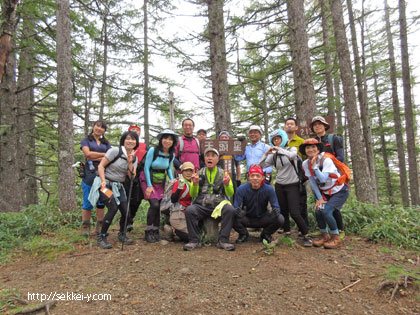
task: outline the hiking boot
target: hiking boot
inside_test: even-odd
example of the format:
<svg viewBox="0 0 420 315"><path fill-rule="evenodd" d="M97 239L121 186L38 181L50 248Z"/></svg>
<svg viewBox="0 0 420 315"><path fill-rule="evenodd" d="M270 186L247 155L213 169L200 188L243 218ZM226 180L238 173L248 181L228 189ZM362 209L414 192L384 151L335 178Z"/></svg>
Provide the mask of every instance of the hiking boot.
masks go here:
<svg viewBox="0 0 420 315"><path fill-rule="evenodd" d="M82 220L81 234L82 236L89 237L90 235L90 229L91 225L90 220L84 220L83 222Z"/></svg>
<svg viewBox="0 0 420 315"><path fill-rule="evenodd" d="M261 233L260 237L260 241L263 242L264 238L268 243L271 243L272 241L272 236L270 235L264 234L266 233Z"/></svg>
<svg viewBox="0 0 420 315"><path fill-rule="evenodd" d="M135 242L125 234L121 232L118 233L118 238L117 238L119 242L129 245L133 244Z"/></svg>
<svg viewBox="0 0 420 315"><path fill-rule="evenodd" d="M154 230L146 230L145 233L145 240L149 243L153 243L157 242L154 236L153 231Z"/></svg>
<svg viewBox="0 0 420 315"><path fill-rule="evenodd" d="M164 233L165 239L169 241L173 241L174 239L174 234L171 226L167 224L165 224L164 227Z"/></svg>
<svg viewBox="0 0 420 315"><path fill-rule="evenodd" d="M199 241L199 243L190 242L190 243L185 244L183 248L186 251L191 251L202 247L202 245Z"/></svg>
<svg viewBox="0 0 420 315"><path fill-rule="evenodd" d="M126 230L127 228L127 232L131 232L133 229L133 224L128 224Z"/></svg>
<svg viewBox="0 0 420 315"><path fill-rule="evenodd" d="M313 243L312 238L305 236L303 236L303 246L306 247L312 247Z"/></svg>
<svg viewBox="0 0 420 315"><path fill-rule="evenodd" d="M157 242L161 240L160 234L159 233L159 229L155 229L157 230L153 230L153 234L155 239Z"/></svg>
<svg viewBox="0 0 420 315"><path fill-rule="evenodd" d="M219 241L216 245L217 248L226 250L227 251L231 251L235 250L235 246L233 244L227 243L226 243Z"/></svg>
<svg viewBox="0 0 420 315"><path fill-rule="evenodd" d="M109 234L105 233L107 234L98 234L97 240L97 244L100 248L105 249L111 249L112 247L112 246L107 240L107 235Z"/></svg>
<svg viewBox="0 0 420 315"><path fill-rule="evenodd" d="M324 243L324 248L327 249L337 249L341 247L341 240L339 234L330 234L330 239L329 241Z"/></svg>
<svg viewBox="0 0 420 315"><path fill-rule="evenodd" d="M321 232L321 235L319 239L318 240L314 240L312 243L314 247L320 247L324 245L324 244L330 240L330 236L329 233L325 232Z"/></svg>
<svg viewBox="0 0 420 315"><path fill-rule="evenodd" d="M96 235L99 235L101 233L102 225L103 221L98 221L97 220L95 229Z"/></svg>
<svg viewBox="0 0 420 315"><path fill-rule="evenodd" d="M243 235L239 235L236 241L236 243L240 244L244 243L248 241L249 234L241 234Z"/></svg>

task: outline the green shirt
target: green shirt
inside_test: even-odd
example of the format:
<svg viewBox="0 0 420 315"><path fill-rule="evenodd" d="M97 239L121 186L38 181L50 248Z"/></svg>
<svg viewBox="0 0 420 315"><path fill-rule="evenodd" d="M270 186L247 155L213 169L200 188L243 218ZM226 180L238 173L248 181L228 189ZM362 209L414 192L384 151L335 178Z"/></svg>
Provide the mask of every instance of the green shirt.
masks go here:
<svg viewBox="0 0 420 315"><path fill-rule="evenodd" d="M296 135L295 136L293 139L289 140L288 145L290 147L296 147L299 155L304 161L306 159L306 155L303 155L301 154L299 149L300 145L304 143L304 139Z"/></svg>

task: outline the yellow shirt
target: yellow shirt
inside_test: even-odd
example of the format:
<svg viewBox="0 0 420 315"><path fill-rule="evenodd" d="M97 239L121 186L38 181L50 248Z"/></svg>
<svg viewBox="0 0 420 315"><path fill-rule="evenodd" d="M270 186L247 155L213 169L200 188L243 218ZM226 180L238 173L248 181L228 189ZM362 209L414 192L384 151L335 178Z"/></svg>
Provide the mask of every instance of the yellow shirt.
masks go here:
<svg viewBox="0 0 420 315"><path fill-rule="evenodd" d="M299 155L302 159L303 160L307 159L306 158L306 155L302 155L300 152L299 148L302 143L303 145L304 139L296 135L295 136L293 139L289 140L288 145L290 147L296 147Z"/></svg>

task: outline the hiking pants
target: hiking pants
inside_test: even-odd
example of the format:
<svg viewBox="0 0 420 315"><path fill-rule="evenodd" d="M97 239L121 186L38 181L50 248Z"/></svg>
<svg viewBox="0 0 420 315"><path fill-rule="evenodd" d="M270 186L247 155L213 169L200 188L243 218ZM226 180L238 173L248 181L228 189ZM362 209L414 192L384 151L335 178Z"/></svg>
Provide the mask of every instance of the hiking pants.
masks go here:
<svg viewBox="0 0 420 315"><path fill-rule="evenodd" d="M144 198L144 195L142 189L141 189L139 181L135 179L132 188L129 210L128 224L132 225L137 212L139 207L141 203ZM129 195L130 180L127 178L124 184L125 192L126 190L127 196Z"/></svg>
<svg viewBox="0 0 420 315"><path fill-rule="evenodd" d="M109 198L100 191L100 196L99 200L106 205L108 211L104 217L101 232L101 234L106 234L118 210L120 211L121 215L119 223L120 223L120 232L124 232L125 223L127 211L127 199L123 186L119 190L120 194L119 198L120 204L118 205L114 197ZM112 188L107 186L110 190Z"/></svg>
<svg viewBox="0 0 420 315"><path fill-rule="evenodd" d="M336 193L331 196L325 195L328 200L323 210L315 209L315 214L319 229L326 229L328 223L329 230L338 230L337 223L333 215L334 210L340 210L343 205L347 199L349 195L349 190L345 184L340 191Z"/></svg>
<svg viewBox="0 0 420 315"><path fill-rule="evenodd" d="M304 183L301 183L299 187L300 187L300 211L301 215L305 222L308 227L309 227L308 213L307 206L307 194L306 187Z"/></svg>
<svg viewBox="0 0 420 315"><path fill-rule="evenodd" d="M187 223L188 233L189 242L196 243L200 243L200 235L199 222L206 218L210 217L214 209L209 208L202 206L198 204L194 204L187 207L185 214ZM230 205L225 205L222 209L221 214L221 218L222 224L221 229L219 233L219 241L225 243L229 243L229 238L231 230L233 225L235 214L234 208Z"/></svg>
<svg viewBox="0 0 420 315"><path fill-rule="evenodd" d="M301 194L299 186L299 183L287 185L283 185L276 183L275 185L275 189L282 215L284 216L285 222L283 227L285 232L290 232L290 224L289 213L297 225L302 234L305 235L309 232L309 228L301 212Z"/></svg>
<svg viewBox="0 0 420 315"><path fill-rule="evenodd" d="M249 217L245 215L241 217L236 216L235 221L233 227L235 231L242 235L248 235L247 227L254 228L263 228L262 235L271 235L284 224L284 219L279 219L275 210L271 211L271 212L267 211L263 217L257 218L253 217Z"/></svg>

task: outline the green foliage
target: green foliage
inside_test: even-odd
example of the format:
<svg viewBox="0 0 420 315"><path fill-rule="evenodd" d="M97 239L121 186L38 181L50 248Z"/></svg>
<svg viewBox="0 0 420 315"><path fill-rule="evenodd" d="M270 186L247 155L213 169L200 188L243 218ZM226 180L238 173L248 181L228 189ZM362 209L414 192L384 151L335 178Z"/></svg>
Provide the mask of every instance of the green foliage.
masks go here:
<svg viewBox="0 0 420 315"><path fill-rule="evenodd" d="M17 307L14 303L15 300L21 296L16 288L8 289L10 288L1 288L0 291L0 312L11 309Z"/></svg>
<svg viewBox="0 0 420 315"><path fill-rule="evenodd" d="M55 260L60 253L68 252L74 250L74 246L70 245L68 240L51 240L42 236L36 236L35 238L24 244L23 249L29 252L31 256L39 257L44 259L51 260Z"/></svg>
<svg viewBox="0 0 420 315"><path fill-rule="evenodd" d="M386 272L381 276L385 279L390 280L395 282L399 282L407 276L409 276L414 284L420 288L420 268L417 268L417 270L413 271L406 267L402 265L387 264L386 267L387 268Z"/></svg>
<svg viewBox="0 0 420 315"><path fill-rule="evenodd" d="M18 247L28 240L32 240L40 235L61 230L65 226L69 228L76 228L80 226L80 212L61 212L56 206L48 205L30 205L21 212L16 212L0 213L0 263L4 262L11 249ZM52 246L64 247L64 244L56 244ZM33 244L28 247L30 251L30 247L36 245ZM73 241L78 241L78 239L73 239Z"/></svg>
<svg viewBox="0 0 420 315"><path fill-rule="evenodd" d="M384 205L376 206L359 202L354 197L350 197L347 201L342 210L343 217L346 224L346 231L349 233L362 235L370 240L375 242L380 241L391 244L420 250L420 210L413 208L405 208L401 206L397 206L393 207L389 205Z"/></svg>

